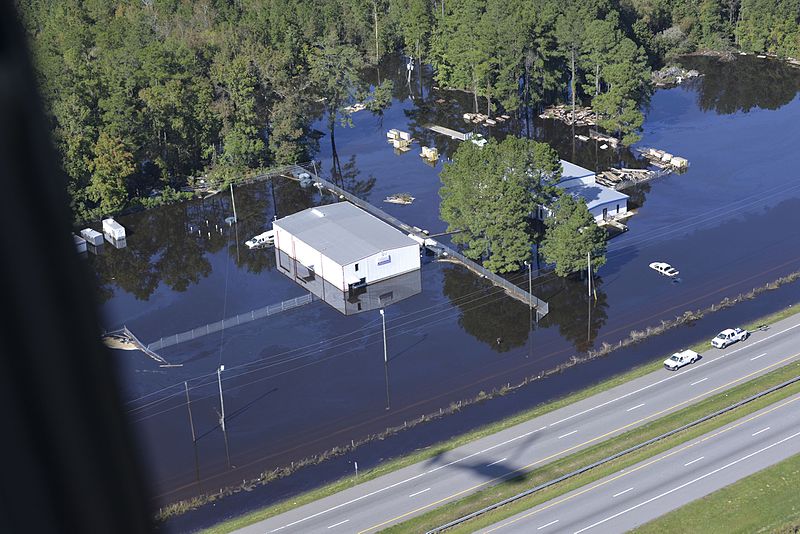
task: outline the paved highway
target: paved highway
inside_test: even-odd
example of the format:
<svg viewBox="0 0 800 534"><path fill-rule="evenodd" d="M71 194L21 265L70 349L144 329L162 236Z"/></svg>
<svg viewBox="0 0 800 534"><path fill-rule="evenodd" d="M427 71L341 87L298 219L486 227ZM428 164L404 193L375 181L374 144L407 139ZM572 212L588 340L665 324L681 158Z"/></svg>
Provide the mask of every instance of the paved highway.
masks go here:
<svg viewBox="0 0 800 534"><path fill-rule="evenodd" d="M800 358L797 348L800 337L800 317L793 317L772 325L770 329L753 333L749 339L722 350L710 348L703 352L701 361L673 372L662 369L604 392L445 453L247 527L241 533L302 533L374 532L511 477L520 472L530 470L675 411Z"/></svg>
<svg viewBox="0 0 800 534"><path fill-rule="evenodd" d="M753 414L645 461L489 527L484 533L523 533L540 532L544 534L567 533L578 534L596 532L605 534L623 532L640 525L800 452L800 393Z"/></svg>

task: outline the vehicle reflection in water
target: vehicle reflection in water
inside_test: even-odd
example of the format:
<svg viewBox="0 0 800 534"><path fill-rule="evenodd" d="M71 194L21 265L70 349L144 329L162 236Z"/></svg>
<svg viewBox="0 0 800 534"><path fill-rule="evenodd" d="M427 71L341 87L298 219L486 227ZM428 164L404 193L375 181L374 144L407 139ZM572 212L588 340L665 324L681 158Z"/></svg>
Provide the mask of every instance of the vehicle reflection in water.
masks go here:
<svg viewBox="0 0 800 534"><path fill-rule="evenodd" d="M419 269L384 280L347 291L342 291L307 267L289 257L284 251L275 248L276 261L279 266L278 271L334 308L344 315L352 315L368 311L384 308L418 294L422 291L421 273Z"/></svg>

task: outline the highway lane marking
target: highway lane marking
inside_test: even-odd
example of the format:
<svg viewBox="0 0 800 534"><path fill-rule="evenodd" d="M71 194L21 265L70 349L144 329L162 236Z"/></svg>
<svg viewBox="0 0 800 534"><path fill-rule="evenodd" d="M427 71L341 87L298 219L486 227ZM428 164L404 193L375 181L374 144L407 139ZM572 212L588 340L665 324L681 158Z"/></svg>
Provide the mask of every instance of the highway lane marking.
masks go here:
<svg viewBox="0 0 800 534"><path fill-rule="evenodd" d="M690 386L693 386L703 382L709 379L706 377L702 379L697 381L690 384Z"/></svg>
<svg viewBox="0 0 800 534"><path fill-rule="evenodd" d="M524 433L500 443L491 446L482 450L434 468L425 472L424 474L429 474L476 456L492 450L528 436L535 433L546 429L546 425L537 429Z"/></svg>
<svg viewBox="0 0 800 534"><path fill-rule="evenodd" d="M753 361L767 355L767 353L764 353L757 356L750 358L751 361Z"/></svg>
<svg viewBox="0 0 800 534"><path fill-rule="evenodd" d="M661 457L657 457L630 469L629 471L623 471L615 476L591 486L586 487L562 498L543 505L539 508L517 517L505 523L497 525L493 528L484 532L487 534L543 511L573 499L600 487L604 486L656 463L671 457L693 447L701 444L749 422L795 402L800 401L800 395L796 395L780 404L771 407L744 420L739 421L726 428L688 444L678 449L665 453Z"/></svg>
<svg viewBox="0 0 800 534"><path fill-rule="evenodd" d="M546 429L546 425L539 428L525 433L477 452L471 454L408 478L378 489L374 491L354 498L350 500L331 507L269 531L271 534L296 525L324 514L355 503L403 484L414 480L427 474L430 474L443 468L450 466L509 443Z"/></svg>
<svg viewBox="0 0 800 534"><path fill-rule="evenodd" d="M768 450L800 435L800 431L792 435L746 455L723 466L718 468L656 496L606 518L591 525L575 532L574 534L579 534L615 518L677 491L735 465L752 457Z"/></svg>
<svg viewBox="0 0 800 534"><path fill-rule="evenodd" d="M765 341L794 329L800 327L800 323L794 325L746 345L707 361L703 361L679 374L674 374L630 392L600 404L595 405L589 408L571 415L548 425L551 427L605 406L612 403L643 391L667 381L678 377L707 365L743 350L745 350ZM700 383L708 378L696 382Z"/></svg>
<svg viewBox="0 0 800 534"><path fill-rule="evenodd" d="M464 494L497 482L510 478L526 471L532 467L596 442L680 407L694 402L704 397L750 378L771 368L776 367L800 356L799 352L728 382L669 407L658 411L610 431L540 459L502 475L484 481L440 499L367 528L358 532L360 534L376 530L388 524L396 522L404 518L435 506Z"/></svg>
<svg viewBox="0 0 800 534"><path fill-rule="evenodd" d="M563 438L574 434L578 432L578 430L576 429L566 434L559 436L558 435L558 439L562 439Z"/></svg>
<svg viewBox="0 0 800 534"><path fill-rule="evenodd" d="M732 351L717 358L705 362L701 361L699 364L695 364L691 369L687 369L686 372L672 375L655 383L643 387L638 390L609 401L594 406L588 409L551 424L554 425L573 418L588 412L602 407L610 403L654 386L666 380L685 375L688 372L701 367L707 363L711 363L725 357L725 356L734 354L741 350L745 350L765 341L767 341L774 337L778 336L796 328L800 327L800 321L799 323L776 332L765 337L752 342L748 345L740 347ZM180 489L184 489L190 486L195 486L194 482L181 486L160 495L162 497ZM285 525L287 526L277 528L271 532L282 530L284 527L292 525ZM330 509L322 512L323 513L340 507L337 505ZM210 480L214 478L214 476L210 477L204 480ZM658 371L654 371L650 374L654 374ZM382 489L377 491L380 492L384 490ZM546 414L538 417L544 417ZM513 439L520 439L518 437ZM373 494L369 494L370 497Z"/></svg>
<svg viewBox="0 0 800 534"><path fill-rule="evenodd" d="M333 525L328 526L327 529L330 529L344 524L350 521L347 519L345 520L340 522Z"/></svg>
<svg viewBox="0 0 800 534"><path fill-rule="evenodd" d="M615 498L635 489L632 487L629 488L616 494L612 495L612 498Z"/></svg>
<svg viewBox="0 0 800 534"><path fill-rule="evenodd" d="M767 427L754 433L750 436L755 436L770 429L770 427Z"/></svg>
<svg viewBox="0 0 800 534"><path fill-rule="evenodd" d="M641 407L645 405L645 403L640 403L642 404L637 405L626 410L628 412L629 412L636 409Z"/></svg>
<svg viewBox="0 0 800 534"><path fill-rule="evenodd" d="M705 458L702 456L685 464L684 465L685 467L697 462Z"/></svg>
<svg viewBox="0 0 800 534"><path fill-rule="evenodd" d="M551 522L541 526L537 528L537 530L541 530L549 526L553 525L558 522L559 522L558 518L557 520L551 521Z"/></svg>
<svg viewBox="0 0 800 534"><path fill-rule="evenodd" d="M417 496L430 490L431 488L429 487L427 488L422 490L415 493L409 495L409 498Z"/></svg>
<svg viewBox="0 0 800 534"><path fill-rule="evenodd" d="M487 465L486 467L490 467L500 463L506 460L508 458L503 458L499 460L498 460Z"/></svg>

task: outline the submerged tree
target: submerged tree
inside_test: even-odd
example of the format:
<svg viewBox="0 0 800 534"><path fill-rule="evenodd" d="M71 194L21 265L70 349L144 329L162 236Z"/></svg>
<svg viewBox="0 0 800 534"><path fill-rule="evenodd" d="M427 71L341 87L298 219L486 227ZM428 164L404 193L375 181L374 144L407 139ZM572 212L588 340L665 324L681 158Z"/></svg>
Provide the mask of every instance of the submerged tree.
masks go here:
<svg viewBox="0 0 800 534"><path fill-rule="evenodd" d="M540 249L547 263L555 263L555 273L562 277L587 268L587 254L591 256L592 268L595 269L605 264L606 240L607 236L605 231L598 226L582 199L578 199L567 193L561 195L553 206L553 215L545 220L546 232Z"/></svg>
<svg viewBox="0 0 800 534"><path fill-rule="evenodd" d="M453 237L453 242L465 246L464 254L473 259L482 259L485 267L496 272L508 272L517 270L522 262L531 259L531 234L528 220L538 200L549 191L548 179L558 168L558 158L548 145L518 138L510 137L502 142L492 140L482 148L470 143L460 145L451 163L446 164L441 174L442 186L440 193L442 199L440 210L442 219L448 223L448 231L458 232Z"/></svg>

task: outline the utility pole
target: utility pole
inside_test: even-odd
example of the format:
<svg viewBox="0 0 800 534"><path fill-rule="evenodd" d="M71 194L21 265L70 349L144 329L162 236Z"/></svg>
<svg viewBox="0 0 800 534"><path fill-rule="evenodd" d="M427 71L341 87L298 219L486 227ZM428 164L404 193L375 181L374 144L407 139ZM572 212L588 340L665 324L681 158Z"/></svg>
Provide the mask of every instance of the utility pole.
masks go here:
<svg viewBox="0 0 800 534"><path fill-rule="evenodd" d="M193 420L191 408L191 403L189 395L188 383L185 381L184 383L185 387L185 391L187 402L188 411L189 419L192 435L193 442L196 442L196 436L195 429L193 424Z"/></svg>
<svg viewBox="0 0 800 534"><path fill-rule="evenodd" d="M385 373L386 395L386 410L390 410L390 397L389 393L388 370L388 357L386 337L385 316L384 308L379 310L382 320L383 341L384 353L384 367Z"/></svg>
<svg viewBox="0 0 800 534"><path fill-rule="evenodd" d="M238 219L236 213L235 203L233 187L233 183L231 183L230 186L231 192L232 206L233 208L234 222L238 222Z"/></svg>
<svg viewBox="0 0 800 534"><path fill-rule="evenodd" d="M221 411L220 422L223 433L226 431L225 424L224 400L223 395L221 379L221 372L224 371L224 365L220 365L217 370L218 381L219 389L220 403Z"/></svg>
<svg viewBox="0 0 800 534"><path fill-rule="evenodd" d="M588 294L591 299L592 291L592 278L591 263L591 259L590 252L587 252L587 263L588 285Z"/></svg>

